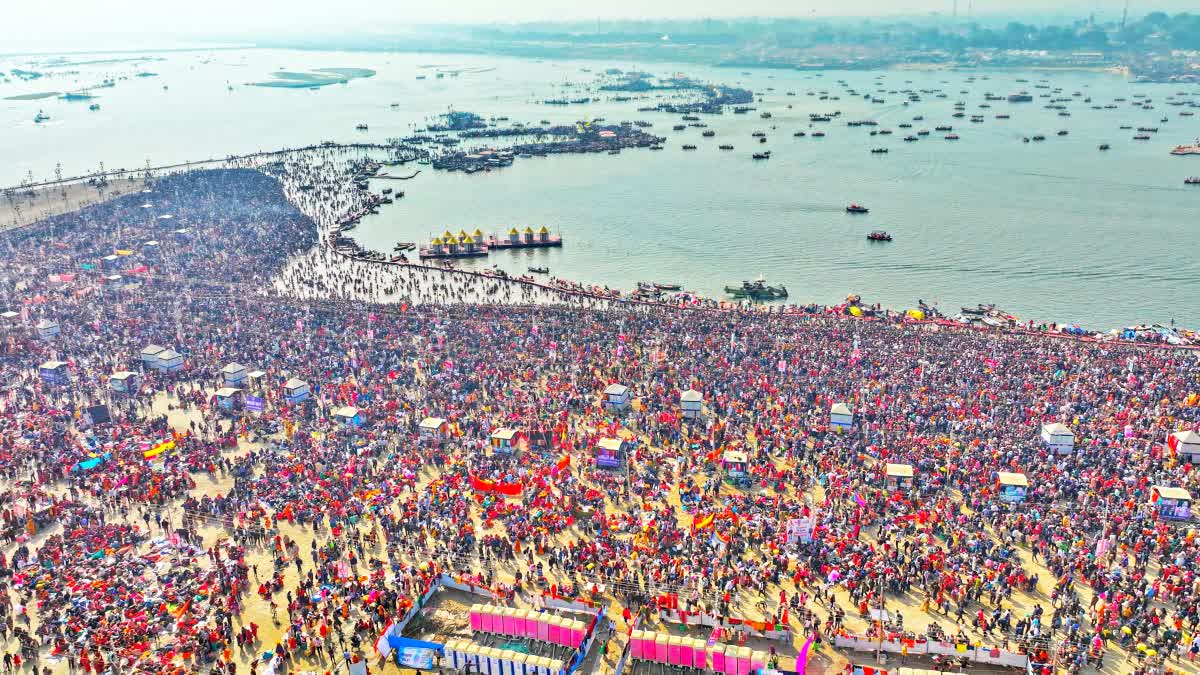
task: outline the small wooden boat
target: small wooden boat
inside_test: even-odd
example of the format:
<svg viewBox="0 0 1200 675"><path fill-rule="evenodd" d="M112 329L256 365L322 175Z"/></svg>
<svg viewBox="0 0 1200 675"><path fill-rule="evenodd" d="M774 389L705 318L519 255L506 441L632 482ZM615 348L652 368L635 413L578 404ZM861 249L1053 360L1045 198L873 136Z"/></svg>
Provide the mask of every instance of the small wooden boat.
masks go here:
<svg viewBox="0 0 1200 675"><path fill-rule="evenodd" d="M549 268L544 266L539 267L531 266L527 268L530 273L541 274L549 274Z"/></svg>

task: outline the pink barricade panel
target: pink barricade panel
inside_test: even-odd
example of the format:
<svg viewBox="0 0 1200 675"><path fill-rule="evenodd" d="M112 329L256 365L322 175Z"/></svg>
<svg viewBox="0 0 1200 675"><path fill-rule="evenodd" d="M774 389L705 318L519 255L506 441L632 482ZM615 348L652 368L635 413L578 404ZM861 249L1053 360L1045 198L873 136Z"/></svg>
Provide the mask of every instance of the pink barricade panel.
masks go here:
<svg viewBox="0 0 1200 675"><path fill-rule="evenodd" d="M562 645L563 643L563 629L557 617L552 617L549 623L549 634L548 641L553 644Z"/></svg>
<svg viewBox="0 0 1200 675"><path fill-rule="evenodd" d="M572 626L571 631L571 641L569 646L573 648L579 648L583 643L586 631L586 627L581 621L575 621Z"/></svg>
<svg viewBox="0 0 1200 675"><path fill-rule="evenodd" d="M537 619L536 634L536 639L545 642L550 642L550 630L549 615L545 614L540 614Z"/></svg>
<svg viewBox="0 0 1200 675"><path fill-rule="evenodd" d="M522 630L521 635L528 638L536 639L538 634L537 623L537 614L531 610L525 612L521 620L522 626Z"/></svg>
<svg viewBox="0 0 1200 675"><path fill-rule="evenodd" d="M712 670L717 673L726 673L726 657L721 646L716 646L711 653Z"/></svg>
<svg viewBox="0 0 1200 675"><path fill-rule="evenodd" d="M668 642L668 659L667 663L671 665L681 665L681 647L679 638L676 636L672 636Z"/></svg>
<svg viewBox="0 0 1200 675"><path fill-rule="evenodd" d="M694 640L693 647L693 656L694 658L692 666L696 668L703 669L707 668L707 651L706 642L699 640Z"/></svg>
<svg viewBox="0 0 1200 675"><path fill-rule="evenodd" d="M736 662L735 675L749 675L750 671L750 659L749 650L745 648L739 648Z"/></svg>
<svg viewBox="0 0 1200 675"><path fill-rule="evenodd" d="M680 645L680 658L678 665L686 667L691 667L694 662L694 658L692 642L690 638L685 638Z"/></svg>
<svg viewBox="0 0 1200 675"><path fill-rule="evenodd" d="M495 629L495 616L494 609L490 607L485 607L481 613L481 629L483 632L492 633L496 632Z"/></svg>
<svg viewBox="0 0 1200 675"><path fill-rule="evenodd" d="M502 627L501 631L504 635L511 636L516 635L516 619L512 610L507 608L503 610L502 623Z"/></svg>
<svg viewBox="0 0 1200 675"><path fill-rule="evenodd" d="M669 663L669 644L667 636L660 635L656 637L655 644L655 661L662 663Z"/></svg>
<svg viewBox="0 0 1200 675"><path fill-rule="evenodd" d="M482 627L482 619L480 614L481 606L477 604L471 607L469 614L470 627L472 631L480 631Z"/></svg>

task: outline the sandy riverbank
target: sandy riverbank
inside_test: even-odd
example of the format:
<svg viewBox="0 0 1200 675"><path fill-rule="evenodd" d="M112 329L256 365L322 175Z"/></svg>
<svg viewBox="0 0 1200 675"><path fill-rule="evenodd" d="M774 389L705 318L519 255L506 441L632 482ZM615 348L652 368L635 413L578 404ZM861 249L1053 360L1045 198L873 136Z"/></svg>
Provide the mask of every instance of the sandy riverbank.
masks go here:
<svg viewBox="0 0 1200 675"><path fill-rule="evenodd" d="M31 191L15 191L0 196L0 230L27 225L45 218L70 212L146 187L142 179L118 179L100 187L81 182L42 188Z"/></svg>

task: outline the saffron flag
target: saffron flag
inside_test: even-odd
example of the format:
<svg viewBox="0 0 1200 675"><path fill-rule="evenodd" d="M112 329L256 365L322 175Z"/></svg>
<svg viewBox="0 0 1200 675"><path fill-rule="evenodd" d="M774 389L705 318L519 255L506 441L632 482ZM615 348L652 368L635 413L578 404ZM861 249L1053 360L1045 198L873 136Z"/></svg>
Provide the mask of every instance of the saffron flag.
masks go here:
<svg viewBox="0 0 1200 675"><path fill-rule="evenodd" d="M144 458L148 460L158 456L159 455L174 448L176 444L174 440L160 442L151 448L151 449L144 451Z"/></svg>

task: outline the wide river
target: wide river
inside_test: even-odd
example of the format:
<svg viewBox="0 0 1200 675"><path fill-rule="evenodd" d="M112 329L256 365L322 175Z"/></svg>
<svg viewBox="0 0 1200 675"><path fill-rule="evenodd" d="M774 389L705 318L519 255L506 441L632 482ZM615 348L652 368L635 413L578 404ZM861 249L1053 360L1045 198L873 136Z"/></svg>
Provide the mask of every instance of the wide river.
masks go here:
<svg viewBox="0 0 1200 675"><path fill-rule="evenodd" d="M52 177L57 163L68 176L95 169L163 164L329 141L378 140L403 135L449 108L530 123L603 117L610 122L644 120L667 139L664 151L522 159L507 169L471 175L437 172L413 165L392 171L426 170L411 182L376 181L408 193L354 232L360 244L390 252L395 241L423 241L448 228L501 232L512 226L547 226L566 240L561 250L494 253L481 263L522 274L532 264L569 279L629 288L640 280L678 283L709 296L759 274L788 287L791 302L836 304L850 292L892 308L913 307L919 297L953 314L959 306L989 302L1023 317L1105 329L1150 321L1200 327L1200 186L1184 185L1184 177L1200 174L1200 157L1172 157L1169 149L1200 137L1200 116L1182 116L1170 100L1200 100L1196 86L1139 84L1105 73L984 71L966 72L796 72L614 62L551 62L483 56L239 50L153 53L159 60L46 67L27 58L0 60L0 72L18 68L46 73L46 77L0 83L0 184ZM752 89L763 98L749 115L703 116L715 138L701 138L700 129L673 132L680 116L635 111L647 101L561 106L542 105L542 99L586 95L581 86L609 67L686 75ZM308 71L321 68L370 68L378 75L316 90L251 87L277 70ZM60 99L2 100L7 97L97 84L111 76L116 86L93 90L100 108ZM1035 95L1033 104L985 103L984 92L1005 95L1023 89ZM949 123L962 139L948 142L939 131L906 144L903 135ZM871 138L871 127L846 127L855 119L871 119L896 133ZM902 89L942 91L904 107ZM1043 94L1065 99L1069 118L1047 108ZM809 113L841 111L836 121L810 126ZM864 236L873 229L888 229L895 241L875 244ZM1121 125L1159 127L1148 142ZM851 201L871 208L864 217L844 213ZM438 79L435 66L472 71ZM968 118L952 119L955 101L965 102ZM800 130L826 132L825 138L793 137ZM753 161L751 152L770 149L770 161ZM128 57L72 56L74 62ZM1148 97L1153 110L1131 107ZM970 124L970 114L985 114L985 122ZM141 69L157 77L130 77ZM1021 142L1042 133L1045 142ZM40 109L51 119L33 122ZM821 90L841 100L820 100ZM764 130L766 144L750 136ZM871 92L885 102L863 100Z"/></svg>

